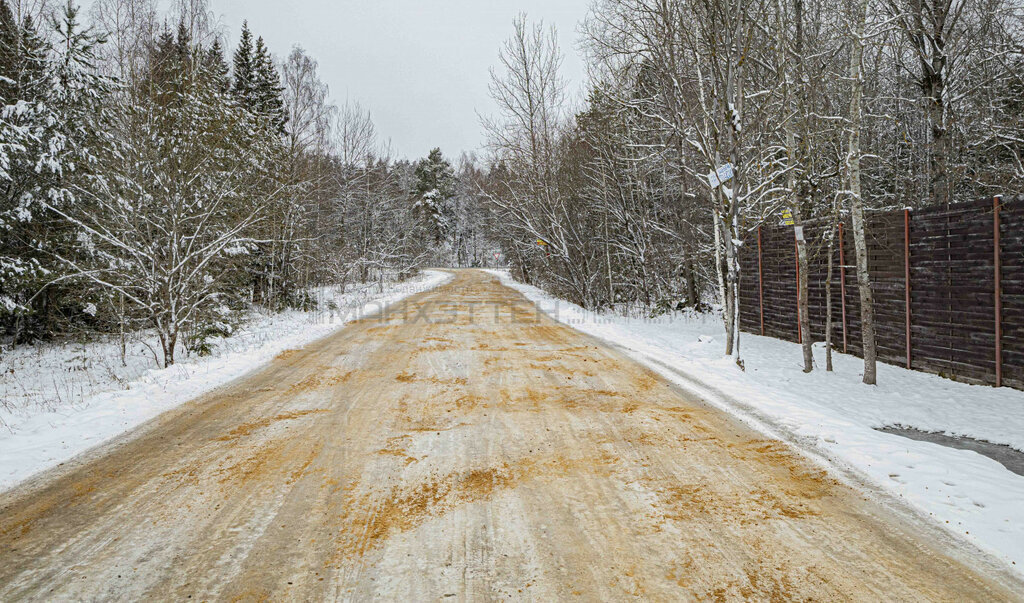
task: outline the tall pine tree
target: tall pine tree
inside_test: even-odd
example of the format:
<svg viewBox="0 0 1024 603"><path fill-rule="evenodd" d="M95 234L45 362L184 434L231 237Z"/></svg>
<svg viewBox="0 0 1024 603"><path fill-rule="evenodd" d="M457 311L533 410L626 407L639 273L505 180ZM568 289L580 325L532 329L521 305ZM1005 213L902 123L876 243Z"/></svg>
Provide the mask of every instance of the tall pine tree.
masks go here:
<svg viewBox="0 0 1024 603"><path fill-rule="evenodd" d="M223 49L219 40L214 40L213 44L206 52L203 59L205 69L207 74L211 79L216 89L224 94L230 93L231 85L230 71L225 59Z"/></svg>
<svg viewBox="0 0 1024 603"><path fill-rule="evenodd" d="M233 76L232 93L238 106L255 113L255 100L254 96L255 82L255 72L256 66L252 34L246 21L244 22L239 43L233 57Z"/></svg>
<svg viewBox="0 0 1024 603"><path fill-rule="evenodd" d="M20 29L6 0L0 0L0 102L13 98L14 81L13 76L18 60L17 50L20 37L19 33Z"/></svg>
<svg viewBox="0 0 1024 603"><path fill-rule="evenodd" d="M78 23L78 9L69 3L60 16L53 19L52 45L45 45L28 19L14 32L11 20L0 6L0 26L4 39L15 39L15 48L4 53L4 106L1 115L4 141L14 141L4 148L0 178L0 230L4 234L0 248L0 313L14 311L33 314L30 321L16 320L13 336L18 340L52 333L58 309L69 305L58 301L64 293L50 284L57 276L43 266L71 248L75 230L62 220L63 214L89 191L99 147L105 144L108 135L104 117L103 100L112 88L110 81L97 73L95 51L102 38Z"/></svg>
<svg viewBox="0 0 1024 603"><path fill-rule="evenodd" d="M257 38L253 43L253 36L248 24L244 22L240 41L233 58L234 68L232 93L238 106L263 120L274 131L283 136L287 120L283 97L283 88L276 65L262 37Z"/></svg>
<svg viewBox="0 0 1024 603"><path fill-rule="evenodd" d="M254 66L253 97L256 114L266 119L274 130L283 135L287 119L284 107L283 96L283 86L281 86L279 73L273 59L261 36L256 42L254 60Z"/></svg>
<svg viewBox="0 0 1024 603"><path fill-rule="evenodd" d="M27 314L30 310L28 301L49 273L41 263L42 254L38 237L43 227L37 200L46 190L46 184L53 176L53 163L42 161L51 147L49 136L53 115L49 106L46 47L29 19L17 24L8 3L0 0L0 75L0 317ZM16 317L12 334L16 341L22 339L24 321Z"/></svg>
<svg viewBox="0 0 1024 603"><path fill-rule="evenodd" d="M414 205L415 213L421 218L433 237L435 243L440 243L449 235L454 218L454 209L451 202L455 196L457 183L453 168L439 148L432 149L428 156L417 164L415 171L416 184L413 193L415 198Z"/></svg>

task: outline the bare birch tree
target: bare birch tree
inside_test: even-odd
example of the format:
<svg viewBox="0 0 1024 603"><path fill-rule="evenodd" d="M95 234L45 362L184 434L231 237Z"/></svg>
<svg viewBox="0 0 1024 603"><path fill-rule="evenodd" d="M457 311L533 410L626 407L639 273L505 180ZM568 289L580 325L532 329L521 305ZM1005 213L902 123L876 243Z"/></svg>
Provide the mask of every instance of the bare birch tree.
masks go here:
<svg viewBox="0 0 1024 603"><path fill-rule="evenodd" d="M850 206L854 235L860 305L864 363L863 383L871 385L876 384L876 368L877 358L874 321L874 312L865 228L861 180L861 133L863 118L863 90L864 86L863 69L864 52L868 39L866 35L867 12L871 0L857 0L853 5L853 10L849 24L851 51L849 78L851 82L847 166Z"/></svg>

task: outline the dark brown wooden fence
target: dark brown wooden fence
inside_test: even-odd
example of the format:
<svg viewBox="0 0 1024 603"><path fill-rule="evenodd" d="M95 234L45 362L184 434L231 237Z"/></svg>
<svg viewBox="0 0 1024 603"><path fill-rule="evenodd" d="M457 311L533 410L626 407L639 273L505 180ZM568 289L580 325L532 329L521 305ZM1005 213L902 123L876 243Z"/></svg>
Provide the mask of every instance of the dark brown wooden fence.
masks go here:
<svg viewBox="0 0 1024 603"><path fill-rule="evenodd" d="M964 381L1024 389L1024 196L912 210L868 213L865 221L874 304L879 360ZM794 227L764 225L751 233L741 251L741 327L745 331L793 341L806 337L824 341L826 314L827 247L824 229L831 228L836 236L832 285L833 339L836 349L858 355L862 353L859 298L852 231L848 220L842 224L809 223L804 228L810 254L809 293L811 333L800 333L797 317L797 265Z"/></svg>

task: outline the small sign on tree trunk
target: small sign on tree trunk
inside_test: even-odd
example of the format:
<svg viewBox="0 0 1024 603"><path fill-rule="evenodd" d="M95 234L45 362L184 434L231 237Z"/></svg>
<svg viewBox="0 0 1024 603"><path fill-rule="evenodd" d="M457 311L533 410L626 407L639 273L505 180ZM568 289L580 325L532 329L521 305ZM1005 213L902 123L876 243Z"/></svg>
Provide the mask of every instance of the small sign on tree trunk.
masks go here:
<svg viewBox="0 0 1024 603"><path fill-rule="evenodd" d="M731 180L734 176L734 166L730 162L716 169L718 171L710 172L707 177L709 183L712 188L716 188Z"/></svg>

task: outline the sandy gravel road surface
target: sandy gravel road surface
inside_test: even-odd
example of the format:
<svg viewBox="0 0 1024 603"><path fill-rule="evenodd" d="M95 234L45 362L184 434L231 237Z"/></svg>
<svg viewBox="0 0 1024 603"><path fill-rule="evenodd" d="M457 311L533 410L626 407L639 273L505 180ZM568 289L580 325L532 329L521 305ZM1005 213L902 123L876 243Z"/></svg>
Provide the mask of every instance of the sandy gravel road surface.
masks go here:
<svg viewBox="0 0 1024 603"><path fill-rule="evenodd" d="M833 478L781 442L770 440L674 388L619 352L536 313L523 297L482 272L464 271L448 284L410 299L384 316L362 320L307 348L283 354L265 369L156 419L130 435L0 497L0 600L400 600L405 601L702 599L1015 600L1021 585L941 532L885 506Z"/></svg>

